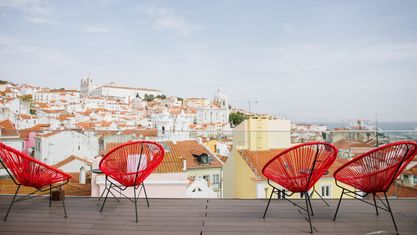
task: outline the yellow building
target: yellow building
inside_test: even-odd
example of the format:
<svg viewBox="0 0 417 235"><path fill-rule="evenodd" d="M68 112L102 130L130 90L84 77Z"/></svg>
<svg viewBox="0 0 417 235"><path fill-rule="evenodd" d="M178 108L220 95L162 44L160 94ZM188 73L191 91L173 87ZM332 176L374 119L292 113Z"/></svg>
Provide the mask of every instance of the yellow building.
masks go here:
<svg viewBox="0 0 417 235"><path fill-rule="evenodd" d="M258 176L262 173L253 166L251 167L246 159L242 157L239 151L243 150L258 151L287 148L291 146L290 137L291 124L289 120L281 120L264 116L255 116L247 119L233 129L233 148L231 154L224 167L224 190L224 197L229 198L257 198L258 184ZM264 158L258 157L253 162L266 163Z"/></svg>
<svg viewBox="0 0 417 235"><path fill-rule="evenodd" d="M286 148L291 147L290 138L290 121L258 117L246 120L236 127L233 131L233 148L232 153L224 167L224 197L229 198L241 198L245 199L262 198L268 198L271 192L271 186L268 185L267 180L262 174L262 168L268 161ZM342 165L345 160L338 159L324 176L317 182L315 187L317 192L321 194L323 198L339 198L342 190L336 186L333 176L333 172ZM301 195L297 193L292 196L292 198L301 198ZM318 194L314 194L312 198L318 198Z"/></svg>

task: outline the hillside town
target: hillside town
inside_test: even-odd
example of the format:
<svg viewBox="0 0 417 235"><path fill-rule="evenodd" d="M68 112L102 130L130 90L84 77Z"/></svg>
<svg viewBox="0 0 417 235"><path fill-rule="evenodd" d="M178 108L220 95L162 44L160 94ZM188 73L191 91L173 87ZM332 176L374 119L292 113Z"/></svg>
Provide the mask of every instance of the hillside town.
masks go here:
<svg viewBox="0 0 417 235"><path fill-rule="evenodd" d="M337 159L327 174L318 181L317 187L322 198L337 198L341 191L334 183L333 172L349 159L372 149L378 144L388 143L388 139L371 128L364 126L359 122L351 128L340 128L329 130L323 125L297 123L274 116L256 114L234 108L230 103L227 96L218 89L212 98L190 98L167 96L159 89L137 88L112 82L102 85L94 84L93 79L85 76L80 82L79 90L41 88L34 85L5 82L0 83L0 141L28 155L71 174L73 178L66 190L68 195L100 196L105 186L105 177L101 174L93 173L102 157L113 148L122 143L140 139L160 142L165 150L164 160L154 173L146 181L149 197L178 198L265 198L272 192L261 172L263 166L274 156L293 145L310 141L325 141L333 143L339 150ZM399 197L417 197L417 175L415 170L417 162L413 161L401 177L401 183L395 183L395 194ZM8 193L13 186L11 180L3 177L1 179L0 193ZM239 123L232 123L230 117L236 114L245 116ZM0 174L5 175L5 171L0 169Z"/></svg>

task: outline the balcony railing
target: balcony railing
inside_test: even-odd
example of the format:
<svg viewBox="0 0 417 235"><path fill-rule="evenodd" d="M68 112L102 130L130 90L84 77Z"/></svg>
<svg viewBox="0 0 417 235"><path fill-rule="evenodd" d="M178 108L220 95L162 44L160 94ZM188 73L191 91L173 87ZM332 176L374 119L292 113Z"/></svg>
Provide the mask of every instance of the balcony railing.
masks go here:
<svg viewBox="0 0 417 235"><path fill-rule="evenodd" d="M10 130L2 130L0 141L38 159L72 174L74 176L68 187L67 195L91 195L96 196L101 193L103 180L90 170L98 168L100 157L118 144L137 139L153 140L161 143L166 151L165 159L157 169L145 183L150 184L150 197L200 197L233 198L266 198L270 191L261 172L262 168L269 159L284 149L300 143L315 141L323 141L333 143L338 149L338 158L347 160L381 145L401 140L408 140L417 141L417 130L376 130L280 131L240 131L235 129L230 131L210 130L182 131L178 130L162 131L137 130L133 131L119 130L93 131L69 130L50 130L18 132L19 137L9 135ZM323 193L322 197L333 198L338 198L340 193L335 184L331 174L336 169L331 169L317 185L317 191ZM392 197L408 197L402 194L403 187L415 188L417 184L417 176L413 175L401 174L392 188ZM14 194L14 187L4 169L0 169L0 194ZM193 182L198 178L205 178L200 182ZM173 193L181 189L181 193Z"/></svg>

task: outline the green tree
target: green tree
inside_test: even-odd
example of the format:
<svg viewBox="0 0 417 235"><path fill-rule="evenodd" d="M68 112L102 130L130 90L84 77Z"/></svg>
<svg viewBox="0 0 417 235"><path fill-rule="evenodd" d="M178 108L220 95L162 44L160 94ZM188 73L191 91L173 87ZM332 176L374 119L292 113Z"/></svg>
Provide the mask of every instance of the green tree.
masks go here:
<svg viewBox="0 0 417 235"><path fill-rule="evenodd" d="M149 102L154 100L155 96L154 98L154 95L150 95L146 94L145 93L144 100Z"/></svg>
<svg viewBox="0 0 417 235"><path fill-rule="evenodd" d="M229 117L229 121L233 126L237 126L238 125L246 119L246 116L242 113L239 112L235 113L230 113Z"/></svg>
<svg viewBox="0 0 417 235"><path fill-rule="evenodd" d="M166 99L166 96L164 95L159 95L155 97L161 99Z"/></svg>

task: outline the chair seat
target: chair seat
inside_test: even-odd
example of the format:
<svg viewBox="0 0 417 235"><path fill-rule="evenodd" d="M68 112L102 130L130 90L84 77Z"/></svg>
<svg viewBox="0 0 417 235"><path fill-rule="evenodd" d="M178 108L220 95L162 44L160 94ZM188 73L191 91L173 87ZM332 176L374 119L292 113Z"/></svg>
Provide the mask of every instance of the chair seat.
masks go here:
<svg viewBox="0 0 417 235"><path fill-rule="evenodd" d="M19 183L23 185L23 186L27 186L32 187L37 189L41 189L47 186L60 182L65 181L70 178L72 178L70 176L60 175L56 175L56 176L49 178L45 176L39 177L31 177L20 179L19 178Z"/></svg>

